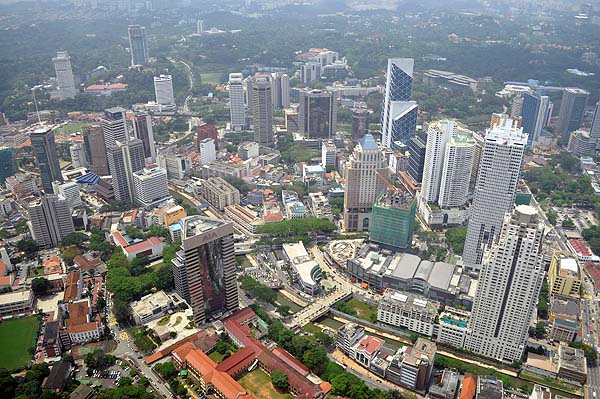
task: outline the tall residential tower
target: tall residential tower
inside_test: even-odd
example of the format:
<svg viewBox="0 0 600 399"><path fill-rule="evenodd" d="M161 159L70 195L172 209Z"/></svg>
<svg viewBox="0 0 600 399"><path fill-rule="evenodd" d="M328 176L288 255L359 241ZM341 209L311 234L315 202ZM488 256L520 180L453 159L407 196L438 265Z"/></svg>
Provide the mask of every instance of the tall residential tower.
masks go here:
<svg viewBox="0 0 600 399"><path fill-rule="evenodd" d="M228 82L229 86L230 110L230 115L231 129L235 131L239 131L243 130L246 124L246 119L244 107L244 98L243 75L240 73L230 73Z"/></svg>
<svg viewBox="0 0 600 399"><path fill-rule="evenodd" d="M57 53L57 56L52 59L54 65L56 76L60 99L62 100L70 98L74 98L77 92L69 54L65 50Z"/></svg>
<svg viewBox="0 0 600 399"><path fill-rule="evenodd" d="M128 29L129 45L130 52L131 56L131 66L135 66L144 65L148 63L149 59L149 55L146 38L146 34L145 27L138 25L129 25Z"/></svg>

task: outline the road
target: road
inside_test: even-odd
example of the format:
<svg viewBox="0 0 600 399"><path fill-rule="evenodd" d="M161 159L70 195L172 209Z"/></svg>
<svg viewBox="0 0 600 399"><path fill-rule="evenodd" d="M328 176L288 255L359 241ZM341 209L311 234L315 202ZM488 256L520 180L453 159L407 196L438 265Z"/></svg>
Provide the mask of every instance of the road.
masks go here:
<svg viewBox="0 0 600 399"><path fill-rule="evenodd" d="M547 218L545 213L533 195L532 196L531 205L538 210L538 214L541 216L542 220L546 226L550 227L554 233L556 238L555 241L559 246L561 250L566 252L570 252L566 244L567 240L561 228L556 227L551 224ZM532 192L523 180L522 182L530 193Z"/></svg>
<svg viewBox="0 0 600 399"><path fill-rule="evenodd" d="M192 70L189 64L188 65L185 61L179 60L169 59L173 63L180 63L184 65L187 71L189 86L188 93L184 102L183 107L182 105L181 110L184 114L189 112L189 107L188 105L189 101L192 97L192 91L194 84L194 78Z"/></svg>

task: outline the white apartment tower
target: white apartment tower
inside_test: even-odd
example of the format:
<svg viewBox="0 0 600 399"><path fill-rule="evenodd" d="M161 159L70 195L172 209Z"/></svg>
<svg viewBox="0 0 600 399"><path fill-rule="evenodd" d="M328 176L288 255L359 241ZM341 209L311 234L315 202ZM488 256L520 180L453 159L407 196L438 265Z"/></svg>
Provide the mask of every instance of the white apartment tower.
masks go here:
<svg viewBox="0 0 600 399"><path fill-rule="evenodd" d="M244 107L244 98L243 75L240 73L231 73L229 76L229 81L230 113L231 129L235 131L240 131L244 129L246 123L246 119Z"/></svg>
<svg viewBox="0 0 600 399"><path fill-rule="evenodd" d="M69 54L65 51L57 52L57 56L52 59L54 65L56 76L59 94L61 100L72 98L74 98L77 93Z"/></svg>
<svg viewBox="0 0 600 399"><path fill-rule="evenodd" d="M519 181L524 152L527 142L528 135L520 128L516 128L516 122L510 119L504 119L500 123L487 131L483 150L481 156L474 194L474 200L469 221L463 256L464 263L467 268L473 270L480 270L485 249L498 237L505 214L513 209L517 185Z"/></svg>
<svg viewBox="0 0 600 399"><path fill-rule="evenodd" d="M345 167L346 186L344 196L344 212L343 216L345 229L351 232L360 231L368 231L370 223L372 205L379 194L386 189L386 180L389 175L389 170L384 152L375 141L372 135L366 134L355 148Z"/></svg>
<svg viewBox="0 0 600 399"><path fill-rule="evenodd" d="M176 108L173 88L172 75L161 75L154 77L154 83L156 102L159 106L160 110L170 111Z"/></svg>
<svg viewBox="0 0 600 399"><path fill-rule="evenodd" d="M198 146L200 154L200 160L203 166L216 160L216 148L214 139L210 138L207 138L202 140L198 141Z"/></svg>
<svg viewBox="0 0 600 399"><path fill-rule="evenodd" d="M63 195L43 194L28 203L27 208L29 215L29 227L33 238L40 248L50 248L57 247L64 238L75 231L71 214L71 209Z"/></svg>
<svg viewBox="0 0 600 399"><path fill-rule="evenodd" d="M475 152L475 142L470 136L459 133L455 135L449 143L447 143L443 162L444 162L440 184L438 204L441 208L459 208L467 203L467 198L473 165Z"/></svg>
<svg viewBox="0 0 600 399"><path fill-rule="evenodd" d="M534 208L526 205L520 205L511 213L506 213L499 238L485 254L475 297L465 344L466 349L487 357L509 362L520 359L526 347L530 320L536 306L544 272L541 249L544 228Z"/></svg>
<svg viewBox="0 0 600 399"><path fill-rule="evenodd" d="M427 128L427 137L425 159L424 163L422 188L421 192L422 200L428 203L434 203L438 200L446 149L448 143L456 132L456 125L454 121L448 120L443 120L432 124Z"/></svg>
<svg viewBox="0 0 600 399"><path fill-rule="evenodd" d="M108 148L107 154L109 167L112 177L112 182L116 201L122 203L132 203L135 195L133 180L133 174L143 169L145 162L145 155L142 141L134 138L126 142L117 141L114 145Z"/></svg>

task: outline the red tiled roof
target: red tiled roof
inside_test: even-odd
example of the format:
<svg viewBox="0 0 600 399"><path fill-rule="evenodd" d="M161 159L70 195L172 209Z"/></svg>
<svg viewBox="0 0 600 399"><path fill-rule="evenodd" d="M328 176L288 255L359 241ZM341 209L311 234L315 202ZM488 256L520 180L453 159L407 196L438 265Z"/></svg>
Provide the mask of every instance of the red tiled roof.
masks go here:
<svg viewBox="0 0 600 399"><path fill-rule="evenodd" d="M78 291L79 287L78 283L80 279L81 275L80 271L76 270L71 272L67 274L67 280L64 293L63 300L64 303L67 303L73 300L77 299L79 293Z"/></svg>
<svg viewBox="0 0 600 399"><path fill-rule="evenodd" d="M373 355L377 351L378 351L383 344L383 340L379 338L371 336L367 336L360 341L357 350L366 351L369 355Z"/></svg>
<svg viewBox="0 0 600 399"><path fill-rule="evenodd" d="M117 244L122 247L125 247L129 245L129 243L118 230L112 233L112 234L116 244Z"/></svg>
<svg viewBox="0 0 600 399"><path fill-rule="evenodd" d="M253 348L245 347L240 349L231 356L227 358L217 365L216 369L222 372L224 372L232 376L236 375L242 368L247 368L250 363L256 358Z"/></svg>
<svg viewBox="0 0 600 399"><path fill-rule="evenodd" d="M7 273L7 267L5 263L5 262L0 259L0 287L10 286L11 284L11 277L10 275L6 275Z"/></svg>
<svg viewBox="0 0 600 399"><path fill-rule="evenodd" d="M275 222L282 221L283 219L283 215L279 212L275 213L268 213L264 215L264 221L267 222Z"/></svg>
<svg viewBox="0 0 600 399"><path fill-rule="evenodd" d="M127 88L129 84L121 83L117 83L115 84L94 84L90 85L85 88L85 91L95 91L114 90L123 90Z"/></svg>
<svg viewBox="0 0 600 399"><path fill-rule="evenodd" d="M279 347L272 350L273 354L279 356L280 360L281 360L289 366L293 368L295 371L304 376L309 375L310 371L306 366L284 349Z"/></svg>
<svg viewBox="0 0 600 399"><path fill-rule="evenodd" d="M89 272L89 271L97 266L103 262L98 258L96 258L90 255L78 255L73 260L76 266L81 269L87 272Z"/></svg>
<svg viewBox="0 0 600 399"><path fill-rule="evenodd" d="M78 333L97 330L99 328L99 324L97 320L89 319L90 313L90 308L87 300L68 304L68 310L69 316L66 322L66 326L69 333Z"/></svg>
<svg viewBox="0 0 600 399"><path fill-rule="evenodd" d="M568 239L569 242L578 255L583 256L592 256L593 254L589 246L586 242L581 239Z"/></svg>
<svg viewBox="0 0 600 399"><path fill-rule="evenodd" d="M143 251L151 248L155 246L160 244L162 242L156 237L151 237L146 240L141 242L124 247L123 246L123 250L127 253L134 253Z"/></svg>
<svg viewBox="0 0 600 399"><path fill-rule="evenodd" d="M466 373L464 379L459 399L473 399L475 395L476 391L477 383L477 376L471 373Z"/></svg>
<svg viewBox="0 0 600 399"><path fill-rule="evenodd" d="M60 273L62 270L61 264L61 260L56 255L52 255L47 259L43 262L44 272L45 275Z"/></svg>

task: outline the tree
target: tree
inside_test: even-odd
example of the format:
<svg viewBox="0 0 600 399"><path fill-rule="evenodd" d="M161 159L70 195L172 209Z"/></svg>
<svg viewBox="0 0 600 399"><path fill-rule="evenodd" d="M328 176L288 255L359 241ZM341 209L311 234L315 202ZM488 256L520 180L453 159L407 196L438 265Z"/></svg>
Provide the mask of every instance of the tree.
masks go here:
<svg viewBox="0 0 600 399"><path fill-rule="evenodd" d="M596 366L597 356L598 355L595 349L595 348L588 344L580 342L573 342L569 343L570 347L579 349L583 350L588 363L590 366L594 367Z"/></svg>
<svg viewBox="0 0 600 399"><path fill-rule="evenodd" d="M534 336L538 339L542 339L546 337L546 323L543 321L538 321L536 325L535 330Z"/></svg>
<svg viewBox="0 0 600 399"><path fill-rule="evenodd" d="M335 309L339 311L355 317L357 316L357 311L353 308L346 302L340 301L342 302L337 302L334 307Z"/></svg>
<svg viewBox="0 0 600 399"><path fill-rule="evenodd" d="M315 346L311 349L307 350L304 354L302 358L303 362L313 373L318 374L324 371L328 360L326 351L322 347L318 346Z"/></svg>
<svg viewBox="0 0 600 399"><path fill-rule="evenodd" d="M546 216L551 225L556 225L558 216L555 210L551 208L546 212Z"/></svg>
<svg viewBox="0 0 600 399"><path fill-rule="evenodd" d="M49 291L52 286L50 282L45 278L41 277L40 277L32 279L31 288L35 295L39 297L44 295Z"/></svg>
<svg viewBox="0 0 600 399"><path fill-rule="evenodd" d="M130 384L122 385L120 384L119 388L114 388L105 390L101 390L95 397L97 399L154 399L155 397L147 392L145 388L141 386L134 386ZM141 379L140 382L141 385Z"/></svg>
<svg viewBox="0 0 600 399"><path fill-rule="evenodd" d="M271 381L274 387L279 390L284 392L287 391L289 386L288 381L288 375L283 372L279 370L274 370L271 374Z"/></svg>
<svg viewBox="0 0 600 399"><path fill-rule="evenodd" d="M339 396L345 396L349 393L352 386L358 382L358 378L353 375L346 372L341 372L343 373L338 374L331 380L332 388L333 393Z"/></svg>
<svg viewBox="0 0 600 399"><path fill-rule="evenodd" d="M575 224L573 220L569 217L567 217L562 221L561 225L562 227L567 229L571 229L575 228Z"/></svg>
<svg viewBox="0 0 600 399"><path fill-rule="evenodd" d="M163 290L167 291L172 290L175 286L172 264L170 263L163 263L161 267L156 271L157 278L158 278L157 288Z"/></svg>
<svg viewBox="0 0 600 399"><path fill-rule="evenodd" d="M460 255L463 253L465 238L466 240L467 228L465 225L460 227L454 227L448 229L445 235L446 240L448 244L454 253Z"/></svg>
<svg viewBox="0 0 600 399"><path fill-rule="evenodd" d="M168 380L176 376L177 374L177 370L172 362L167 362L163 363L159 363L154 366L153 369L154 370L160 374L164 379Z"/></svg>
<svg viewBox="0 0 600 399"><path fill-rule="evenodd" d="M84 362L86 366L94 369L103 369L107 368L111 366L115 363L115 359L112 355L105 353L102 349L97 349L92 352L87 353L85 357Z"/></svg>
<svg viewBox="0 0 600 399"><path fill-rule="evenodd" d="M133 259L130 263L129 269L132 276L138 276L144 273L149 270L146 267L149 262L148 256L144 255L142 256L138 256Z"/></svg>
<svg viewBox="0 0 600 399"><path fill-rule="evenodd" d="M318 341L322 345L327 348L333 346L334 342L333 338L329 335L321 331L320 331L315 334L315 337Z"/></svg>
<svg viewBox="0 0 600 399"><path fill-rule="evenodd" d="M99 296L96 303L96 311L100 313L104 312L104 310L106 306L106 301L104 298L104 296Z"/></svg>
<svg viewBox="0 0 600 399"><path fill-rule="evenodd" d="M113 300L113 312L118 323L124 323L128 322L131 315L131 311L128 302L117 299Z"/></svg>
<svg viewBox="0 0 600 399"><path fill-rule="evenodd" d="M68 235L62 239L61 244L61 245L66 246L80 246L85 242L89 241L91 239L84 233L79 232L75 232Z"/></svg>
<svg viewBox="0 0 600 399"><path fill-rule="evenodd" d="M32 240L28 239L24 239L17 242L16 245L17 250L21 252L24 252L27 257L32 258L35 254L37 251L38 247L36 242Z"/></svg>
<svg viewBox="0 0 600 399"><path fill-rule="evenodd" d="M64 261L68 266L73 266L74 262L73 263L74 258L81 254L81 250L76 246L70 246L68 247L63 247L61 250L61 254Z"/></svg>

